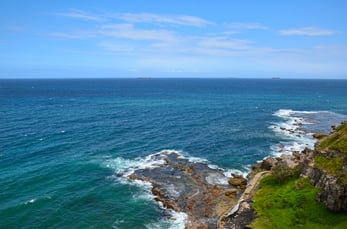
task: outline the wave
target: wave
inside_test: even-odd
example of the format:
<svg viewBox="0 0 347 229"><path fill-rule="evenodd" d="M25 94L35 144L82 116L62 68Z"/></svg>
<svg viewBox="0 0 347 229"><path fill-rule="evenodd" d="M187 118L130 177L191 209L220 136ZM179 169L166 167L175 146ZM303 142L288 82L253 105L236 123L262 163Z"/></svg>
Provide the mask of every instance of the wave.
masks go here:
<svg viewBox="0 0 347 229"><path fill-rule="evenodd" d="M347 116L339 114L329 111L299 111L288 109L281 109L272 114L282 120L280 122L276 122L268 127L273 130L277 136L284 139L271 147L271 154L274 156L279 156L283 154L290 154L295 151L299 152L307 148L313 149L317 140L312 137L313 133L320 132L327 134L330 130L332 125L336 125L342 121L347 118Z"/></svg>
<svg viewBox="0 0 347 229"><path fill-rule="evenodd" d="M193 157L181 151L166 149L149 155L145 157L139 157L131 160L118 157L113 159L109 158L104 161L104 166L114 169L115 173L111 178L115 179L119 182L138 186L142 188L142 193L133 196L133 198L140 198L154 201L155 196L151 192L152 185L149 182L137 180L130 180L128 177L136 171L144 169L151 169L162 166L166 163L164 157L169 154L173 153L177 154L179 158L186 159L192 163L205 163L209 168L221 170L222 174L212 174L206 178L206 181L211 184L226 185L232 173L247 176L250 167L245 167L245 171L242 171L234 169L230 169L226 170L221 168L216 165L210 163L205 158ZM171 216L169 218L165 217L157 222L146 225L146 228L185 228L187 220L187 215L182 212L176 212L170 209L165 209L160 202L155 202ZM172 196L179 195L177 191L173 189L172 192Z"/></svg>

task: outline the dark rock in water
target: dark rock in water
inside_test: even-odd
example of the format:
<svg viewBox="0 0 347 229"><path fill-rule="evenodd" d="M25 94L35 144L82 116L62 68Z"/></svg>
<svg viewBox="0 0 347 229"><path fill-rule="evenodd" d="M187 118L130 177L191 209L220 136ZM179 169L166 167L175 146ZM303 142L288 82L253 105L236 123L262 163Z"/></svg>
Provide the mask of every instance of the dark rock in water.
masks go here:
<svg viewBox="0 0 347 229"><path fill-rule="evenodd" d="M155 200L162 203L164 207L180 212L186 213L188 217L188 221L185 228L217 228L217 223L219 216L236 204L238 197L242 194L241 188L247 184L247 180L239 176L234 176L233 181L230 186L228 183L228 178L224 176L223 170L211 168L206 163L194 162L190 161L177 153L166 151L157 156L166 162L160 166L135 170L137 171L127 177L132 180L140 180L149 182L153 185L152 192L155 196Z"/></svg>

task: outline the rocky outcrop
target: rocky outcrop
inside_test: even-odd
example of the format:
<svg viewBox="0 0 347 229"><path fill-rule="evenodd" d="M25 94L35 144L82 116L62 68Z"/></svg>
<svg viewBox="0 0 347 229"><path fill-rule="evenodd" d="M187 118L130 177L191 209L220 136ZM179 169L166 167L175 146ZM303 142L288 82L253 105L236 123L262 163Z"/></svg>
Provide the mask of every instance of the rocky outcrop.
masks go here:
<svg viewBox="0 0 347 229"><path fill-rule="evenodd" d="M233 177L228 180L228 183L233 186L237 186L236 187L241 189L243 190L245 189L247 184L247 180L240 175L234 174L232 174Z"/></svg>
<svg viewBox="0 0 347 229"><path fill-rule="evenodd" d="M329 136L324 137L315 145L315 150L307 152L302 168L302 174L310 178L311 183L320 190L317 196L317 200L324 203L329 210L334 211L343 211L347 212L347 148L346 150L347 142L347 122L343 122L339 127L335 127Z"/></svg>
<svg viewBox="0 0 347 229"><path fill-rule="evenodd" d="M256 218L255 213L252 207L252 199L253 195L259 187L259 181L270 173L269 171L263 171L256 174L247 186L247 187L243 193L240 197L238 203L232 208L227 211L219 218L218 223L218 229L222 229L226 228L231 229L240 229L247 228L250 223Z"/></svg>
<svg viewBox="0 0 347 229"><path fill-rule="evenodd" d="M319 133L316 133L312 134L313 137L317 139L321 139L327 136L326 134Z"/></svg>
<svg viewBox="0 0 347 229"><path fill-rule="evenodd" d="M236 204L248 181L240 175L232 174L232 178L228 179L220 169L210 168L207 164L198 162L192 162L173 152L163 152L157 156L166 162L162 165L151 168L140 169L128 176L128 179L145 181L151 183L152 187L152 191L156 201L160 202L167 209L171 209L177 212L183 212L187 214L186 228L217 228L217 222L220 216Z"/></svg>
<svg viewBox="0 0 347 229"><path fill-rule="evenodd" d="M336 211L347 211L347 183L343 183L339 182L337 177L330 175L326 172L321 169L308 164L307 163L303 171L303 174L309 177L312 184L316 187L320 189L320 190L317 196L317 200L324 203L329 210Z"/></svg>
<svg viewBox="0 0 347 229"><path fill-rule="evenodd" d="M347 149L347 122L343 123L344 128L339 127L333 130L330 136L326 137L320 134L313 136L320 139L314 150L306 149L301 152L295 152L291 155L283 155L277 158L269 157L252 167L252 171L247 175L248 181L238 174L232 174L231 178L227 179L221 170L210 168L206 163L192 162L175 153L169 152L163 152L160 156L165 162L164 164L153 168L140 169L128 176L129 179L146 181L152 184L152 191L156 201L161 202L164 207L179 212L185 212L188 217L186 228L227 228L238 229L247 228L256 217L255 213L252 207L253 195L259 187L259 183L262 178L270 173L281 178L292 175L291 171L309 178L312 184L320 190L317 196L317 200L324 203L329 210L336 211L347 211ZM332 172L324 163L331 164L331 160L339 162L338 172ZM319 165L318 160L323 158L325 161ZM337 169L333 166L333 171Z"/></svg>

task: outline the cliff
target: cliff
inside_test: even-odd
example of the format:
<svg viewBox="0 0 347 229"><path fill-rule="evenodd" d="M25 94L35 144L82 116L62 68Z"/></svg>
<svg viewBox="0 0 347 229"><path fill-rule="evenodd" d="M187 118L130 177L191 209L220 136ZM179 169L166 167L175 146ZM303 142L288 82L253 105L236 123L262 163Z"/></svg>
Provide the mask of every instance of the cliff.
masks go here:
<svg viewBox="0 0 347 229"><path fill-rule="evenodd" d="M309 177L312 184L321 190L318 194L317 200L324 203L329 210L336 211L347 211L347 122L343 122L338 128L334 129L330 135L321 139L316 145L314 151L310 152L310 156L306 158L303 165L302 174Z"/></svg>
<svg viewBox="0 0 347 229"><path fill-rule="evenodd" d="M236 210L232 211L232 214L221 216L223 228L285 228L302 227L307 228L328 225L333 222L338 228L347 226L347 217L345 213L347 212L347 123L346 121L336 128L327 137L320 134L313 135L318 139L314 150L306 149L301 152L295 152L291 155L283 155L278 158L274 158L270 157L253 166L252 170L248 177L251 181L250 183L257 189L254 195L248 196L246 209L243 204ZM264 171L268 171L271 175L261 180L257 179L258 174L264 174ZM254 217L249 217L250 212L256 215L256 219L254 222ZM324 203L324 207L319 203ZM238 222L242 222L241 226Z"/></svg>
<svg viewBox="0 0 347 229"><path fill-rule="evenodd" d="M269 157L254 166L248 176L248 181L239 175L233 174L231 178L225 176L224 171L217 168L212 168L202 162L191 161L176 152L164 151L151 156L151 160L159 163L147 168L140 168L126 176L131 180L138 180L150 183L155 200L159 202L167 209L185 213L187 217L186 222L186 228L231 228L235 229L250 228L323 228L327 225L337 225L337 228L347 228L347 218L346 214L336 216L332 212L347 212L347 122L344 122L329 135L316 134L314 135L318 140L314 150L306 149L301 152L295 152L291 155L283 155L277 158ZM325 208L315 200L325 204ZM265 220L260 220L265 215Z"/></svg>

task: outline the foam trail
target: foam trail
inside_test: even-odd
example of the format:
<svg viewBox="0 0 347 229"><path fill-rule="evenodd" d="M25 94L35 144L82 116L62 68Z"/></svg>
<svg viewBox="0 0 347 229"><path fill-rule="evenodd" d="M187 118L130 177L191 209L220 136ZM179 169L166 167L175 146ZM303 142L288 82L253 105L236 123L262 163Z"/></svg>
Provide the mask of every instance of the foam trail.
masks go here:
<svg viewBox="0 0 347 229"><path fill-rule="evenodd" d="M228 179L232 176L231 173L243 175L246 178L247 173L236 169L225 170L215 165L211 164L205 159L183 155L182 152L174 150L162 150L162 151L148 155L148 156L131 160L122 158L109 158L104 162L104 166L114 169L115 175L111 178L121 182L126 182L127 184L136 185L142 188L144 194L134 196L134 198L141 198L137 196L144 196L140 197L150 201L154 201L155 196L152 195L151 191L152 185L147 182L136 180L130 180L129 177L138 170L147 169L151 169L162 166L166 164L165 157L170 154L173 153L177 154L179 158L186 159L193 163L203 163L216 170L219 170L223 173L215 173L211 172L207 178L206 176L206 181L211 184L224 185L228 185ZM147 224L145 228L170 228L174 229L179 228L185 228L188 216L183 212L176 212L170 209L165 209L160 202L155 202L170 215L169 219L165 217L157 222ZM177 190L169 184L167 187L172 196L176 196L180 194L179 190ZM249 170L249 167L245 167L245 170Z"/></svg>
<svg viewBox="0 0 347 229"><path fill-rule="evenodd" d="M307 148L313 149L316 141L311 135L315 132L320 132L325 133L329 132L331 125L335 125L344 120L346 116L332 112L326 111L297 111L289 109L281 109L277 111L273 115L281 119L282 121L274 123L268 127L273 130L279 137L283 138L283 141L281 141L277 144L271 146L271 152L273 156L279 156L283 154L290 154L295 151L299 152Z"/></svg>

